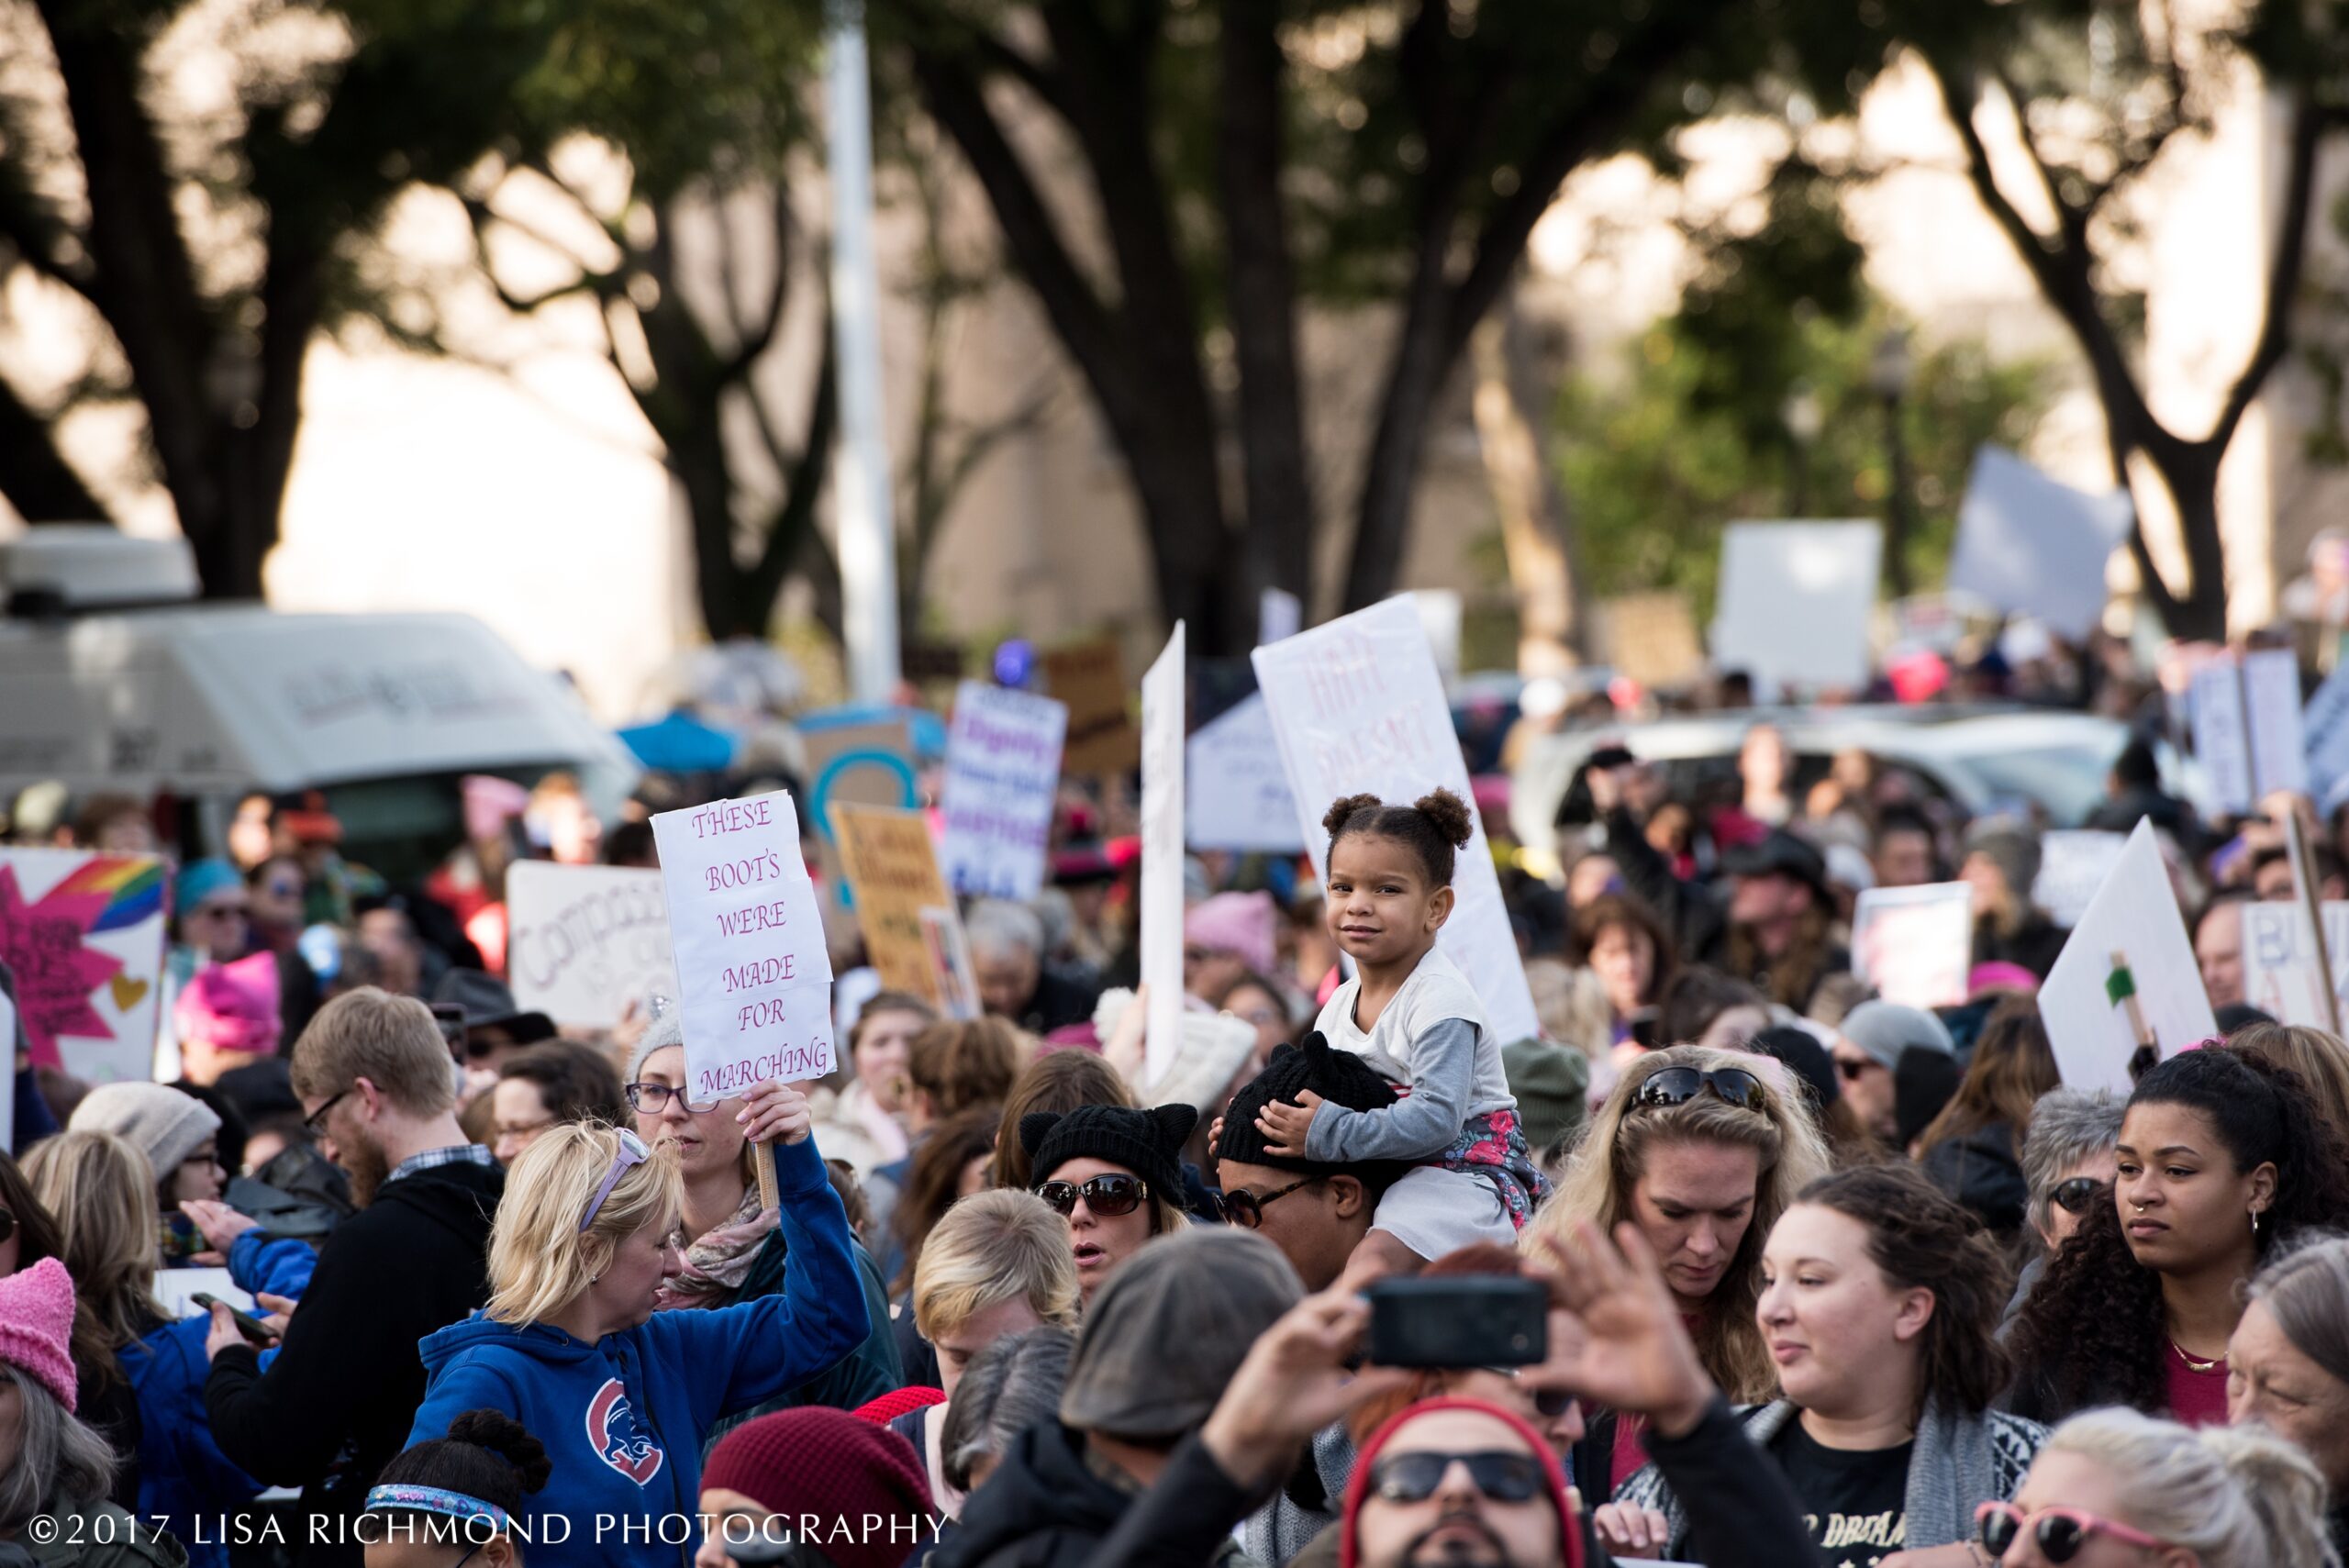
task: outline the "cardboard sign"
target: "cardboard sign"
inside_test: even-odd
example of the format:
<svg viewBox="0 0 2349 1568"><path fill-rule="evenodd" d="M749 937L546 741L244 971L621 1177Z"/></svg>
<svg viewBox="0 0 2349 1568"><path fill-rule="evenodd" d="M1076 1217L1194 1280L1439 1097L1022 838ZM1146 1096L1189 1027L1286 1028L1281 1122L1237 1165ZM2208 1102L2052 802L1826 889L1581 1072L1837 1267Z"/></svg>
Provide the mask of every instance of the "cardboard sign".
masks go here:
<svg viewBox="0 0 2349 1568"><path fill-rule="evenodd" d="M943 907L952 915L952 900L941 875L928 822L919 813L837 802L830 810L840 858L851 888L868 957L887 989L908 991L942 1008L945 1001L921 916L926 909Z"/></svg>
<svg viewBox="0 0 2349 1568"><path fill-rule="evenodd" d="M2068 929L2076 926L2096 894L2111 873L2127 842L2126 836L2118 832L2092 829L2054 829L2041 835L2042 864L2032 890L2032 899L2058 927Z"/></svg>
<svg viewBox="0 0 2349 1568"><path fill-rule="evenodd" d="M651 869L562 864L530 860L516 863L507 873L508 974L518 1006L544 1012L560 1024L607 1028L617 1023L631 999L642 1009L650 995L679 997L660 872Z"/></svg>
<svg viewBox="0 0 2349 1568"><path fill-rule="evenodd" d="M1855 973L1874 986L1885 1000L1924 1009L1958 1005L1967 999L1974 930L1971 886L1959 882L1904 887L1863 890L1858 895L1853 928L1852 948Z"/></svg>
<svg viewBox="0 0 2349 1568"><path fill-rule="evenodd" d="M2243 904L2242 953L2244 1001L2285 1023L2331 1030L2332 1015L2321 977L2322 966L2305 911L2296 903L2273 902ZM2349 902L2327 901L2321 906L2326 948L2332 966L2331 992L2336 1001L2349 992Z"/></svg>
<svg viewBox="0 0 2349 1568"><path fill-rule="evenodd" d="M1184 1005L1183 954L1185 826L1186 626L1178 620L1164 650L1144 676L1141 691L1142 722L1139 977L1148 993L1144 1063L1147 1079L1156 1083L1170 1069L1181 1048Z"/></svg>
<svg viewBox="0 0 2349 1568"><path fill-rule="evenodd" d="M777 791L746 799L725 800L652 817L682 1000L688 1102L703 1105L735 1096L763 1081L803 1082L829 1073L836 1061L829 995L832 973L815 892L800 851L797 814L788 793Z"/></svg>
<svg viewBox="0 0 2349 1568"><path fill-rule="evenodd" d="M89 1084L150 1079L155 1065L169 875L159 856L93 854L83 850L0 848L0 955L14 975L18 1021L33 1066L57 1066Z"/></svg>
<svg viewBox="0 0 2349 1568"><path fill-rule="evenodd" d="M1694 683L1702 672L1704 653L1687 596L1675 590L1623 595L1603 600L1597 607L1601 646L1611 667L1622 676L1651 690L1679 687Z"/></svg>
<svg viewBox="0 0 2349 1568"><path fill-rule="evenodd" d="M941 805L945 824L942 862L950 884L962 895L1032 898L1042 884L1068 709L1062 702L966 680L959 688L949 737Z"/></svg>
<svg viewBox="0 0 2349 1568"><path fill-rule="evenodd" d="M1140 740L1130 714L1122 651L1117 639L1107 638L1048 651L1041 657L1049 695L1067 706L1068 712L1062 770L1076 776L1124 773L1136 765Z"/></svg>
<svg viewBox="0 0 2349 1568"><path fill-rule="evenodd" d="M908 725L903 717L879 721L840 725L803 731L808 773L807 805L809 819L829 835L833 805L843 803L896 808L917 807L919 797Z"/></svg>
<svg viewBox="0 0 2349 1568"><path fill-rule="evenodd" d="M2146 1044L2163 1060L2217 1034L2216 1024L2180 912L2149 821L2139 821L2112 871L2076 925L2038 996L2063 1083L2075 1087L2109 1089L2124 1097L2132 1086L2132 1061Z"/></svg>
<svg viewBox="0 0 2349 1568"><path fill-rule="evenodd" d="M1404 804L1440 785L1473 802L1470 782L1431 651L1415 608L1408 601L1389 600L1254 651L1252 657L1271 717L1302 834L1319 876L1327 873L1319 819L1333 798L1364 791ZM1454 909L1441 933L1441 944L1475 987L1498 1040L1538 1037L1540 1028L1480 820L1456 862Z"/></svg>
<svg viewBox="0 0 2349 1568"><path fill-rule="evenodd" d="M1258 692L1197 730L1186 742L1186 837L1191 847L1293 855L1306 846L1297 828L1299 817L1284 772L1269 709Z"/></svg>
<svg viewBox="0 0 2349 1568"><path fill-rule="evenodd" d="M2106 568L2112 551L2124 542L2134 519L2133 504L2126 489L2093 494L2059 484L2012 452L1987 445L1977 451L1959 516L1948 581L1951 591L1966 594L2000 611L2033 617L2075 643L2084 641L2099 623L2107 600Z"/></svg>
<svg viewBox="0 0 2349 1568"><path fill-rule="evenodd" d="M1761 693L1787 687L1860 689L1870 674L1869 640L1883 545L1881 526L1874 521L1831 522L1733 523L1725 530L1712 648L1717 669L1748 671Z"/></svg>

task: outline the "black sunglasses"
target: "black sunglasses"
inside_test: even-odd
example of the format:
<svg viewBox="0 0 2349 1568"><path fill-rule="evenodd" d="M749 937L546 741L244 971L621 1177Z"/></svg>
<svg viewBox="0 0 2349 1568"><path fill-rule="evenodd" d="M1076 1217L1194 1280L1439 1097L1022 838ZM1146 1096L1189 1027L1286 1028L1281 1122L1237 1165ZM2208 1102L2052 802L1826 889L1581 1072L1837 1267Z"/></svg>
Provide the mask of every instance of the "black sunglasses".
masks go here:
<svg viewBox="0 0 2349 1568"><path fill-rule="evenodd" d="M2166 1544L2132 1528L2076 1508L2055 1507L2027 1515L2011 1504L1994 1501L1981 1505L1976 1513L1978 1539L1994 1560L2002 1559L2028 1527L2041 1555L2051 1563L2064 1564L2077 1556L2094 1535L2104 1534L2123 1544L2151 1551Z"/></svg>
<svg viewBox="0 0 2349 1568"><path fill-rule="evenodd" d="M355 1084L331 1096L304 1120L305 1130L315 1140L325 1135L325 1120L332 1108L356 1087Z"/></svg>
<svg viewBox="0 0 2349 1568"><path fill-rule="evenodd" d="M2109 1191L2108 1184L2098 1178L2089 1176L2076 1176L2057 1184L2051 1193L2052 1201L2073 1215L2084 1215L2101 1195Z"/></svg>
<svg viewBox="0 0 2349 1568"><path fill-rule="evenodd" d="M1063 1181L1046 1181L1034 1187L1035 1194L1063 1217L1072 1215L1080 1196L1093 1215L1106 1218L1132 1214L1148 1197L1148 1184L1136 1176L1119 1173L1097 1175L1079 1184Z"/></svg>
<svg viewBox="0 0 2349 1568"><path fill-rule="evenodd" d="M1389 1503L1418 1503L1434 1495L1453 1462L1464 1464L1479 1493L1494 1501L1514 1503L1527 1501L1540 1495L1545 1486L1541 1465L1532 1456L1517 1452L1490 1451L1471 1452L1415 1451L1384 1457L1375 1463L1369 1474L1372 1494Z"/></svg>
<svg viewBox="0 0 2349 1568"><path fill-rule="evenodd" d="M1742 1108L1758 1111L1765 1107L1765 1089L1761 1078L1740 1068L1723 1068L1701 1071L1692 1067L1670 1067L1653 1073L1640 1083L1631 1098L1634 1106L1673 1106L1686 1103L1709 1086L1720 1100Z"/></svg>
<svg viewBox="0 0 2349 1568"><path fill-rule="evenodd" d="M1235 1188L1216 1195L1215 1202L1219 1213L1226 1222L1242 1229L1252 1230L1261 1228L1263 1208L1280 1198L1323 1179L1310 1176L1261 1195L1243 1188Z"/></svg>

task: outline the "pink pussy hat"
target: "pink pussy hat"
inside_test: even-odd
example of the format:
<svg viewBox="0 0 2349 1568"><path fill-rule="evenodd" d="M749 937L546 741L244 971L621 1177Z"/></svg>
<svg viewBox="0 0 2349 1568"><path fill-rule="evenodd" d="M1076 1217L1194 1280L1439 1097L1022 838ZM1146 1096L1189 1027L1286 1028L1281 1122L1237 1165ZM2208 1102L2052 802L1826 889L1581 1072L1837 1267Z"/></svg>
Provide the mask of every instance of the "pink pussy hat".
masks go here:
<svg viewBox="0 0 2349 1568"><path fill-rule="evenodd" d="M74 1308L73 1285L66 1268L54 1258L49 1258L0 1280L0 1363L19 1367L43 1385L70 1414L76 1407L76 1378L68 1348Z"/></svg>

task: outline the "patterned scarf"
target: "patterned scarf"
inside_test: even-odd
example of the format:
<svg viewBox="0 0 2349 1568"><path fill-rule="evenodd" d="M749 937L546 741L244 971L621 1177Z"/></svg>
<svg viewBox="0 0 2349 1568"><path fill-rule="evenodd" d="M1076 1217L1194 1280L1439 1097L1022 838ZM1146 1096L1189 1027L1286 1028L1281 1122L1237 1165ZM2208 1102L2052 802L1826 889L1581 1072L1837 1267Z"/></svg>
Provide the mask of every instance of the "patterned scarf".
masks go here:
<svg viewBox="0 0 2349 1568"><path fill-rule="evenodd" d="M761 1245L780 1222L777 1209L760 1209L758 1184L751 1183L733 1216L686 1245L681 1229L671 1237L671 1244L684 1247L684 1270L656 1291L656 1310L718 1307L728 1305L746 1276Z"/></svg>

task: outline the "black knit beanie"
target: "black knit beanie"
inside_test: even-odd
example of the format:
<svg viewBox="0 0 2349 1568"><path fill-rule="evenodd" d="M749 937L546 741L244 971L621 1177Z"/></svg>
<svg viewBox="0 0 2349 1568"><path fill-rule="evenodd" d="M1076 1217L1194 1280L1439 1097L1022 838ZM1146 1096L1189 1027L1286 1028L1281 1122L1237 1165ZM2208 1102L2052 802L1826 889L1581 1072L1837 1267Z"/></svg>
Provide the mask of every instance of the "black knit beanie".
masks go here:
<svg viewBox="0 0 2349 1568"><path fill-rule="evenodd" d="M1021 1118L1019 1130L1023 1148L1031 1155L1034 1181L1040 1184L1070 1160L1092 1158L1124 1167L1143 1179L1152 1192L1180 1209L1186 1206L1181 1167L1181 1150L1198 1121L1197 1109L1186 1104L1172 1104L1146 1110L1114 1106L1086 1105L1064 1114L1039 1111Z"/></svg>
<svg viewBox="0 0 2349 1568"><path fill-rule="evenodd" d="M1270 1154L1255 1121L1259 1113L1269 1102L1296 1103L1298 1094L1308 1090L1348 1110L1382 1110L1396 1102L1397 1090L1359 1055L1331 1048L1319 1031L1314 1031L1300 1044L1277 1046L1264 1071L1238 1091L1224 1114L1221 1140L1211 1152L1216 1159L1275 1169L1318 1173L1330 1168L1325 1162Z"/></svg>

